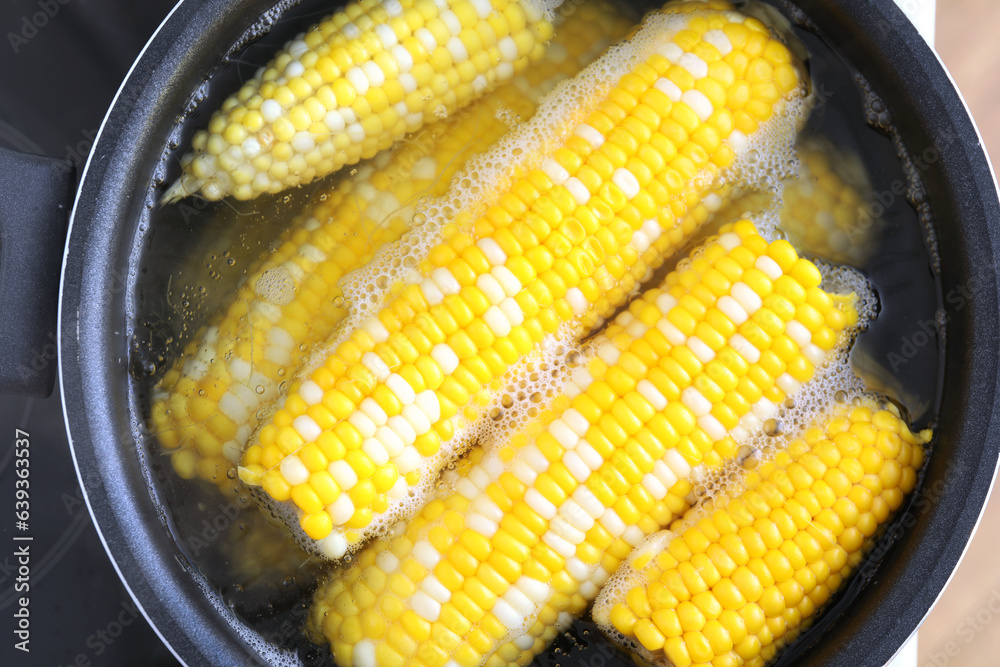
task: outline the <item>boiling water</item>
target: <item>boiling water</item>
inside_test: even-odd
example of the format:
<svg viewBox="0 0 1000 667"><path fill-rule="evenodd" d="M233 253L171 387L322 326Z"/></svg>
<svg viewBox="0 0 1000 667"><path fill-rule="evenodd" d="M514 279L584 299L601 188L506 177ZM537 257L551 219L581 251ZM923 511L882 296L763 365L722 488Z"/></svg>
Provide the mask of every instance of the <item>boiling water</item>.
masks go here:
<svg viewBox="0 0 1000 667"><path fill-rule="evenodd" d="M934 427L939 403L943 362L943 312L934 237L920 176L940 147L902 145L894 135L892 114L906 111L890 109L824 38L786 8L785 13L796 20L794 32L808 50L815 102L804 134L828 138L837 147L859 155L868 172L874 196L867 212L883 221L875 233L875 251L857 266L868 276L879 297L879 315L858 338L850 355L853 368L870 389L886 394L906 410L915 428ZM319 189L353 173L349 167L329 179L286 193L249 202L185 200L178 204L154 208L133 293L135 318L130 337L130 360L139 415L148 416L151 389L195 333L223 307L255 260L269 251L285 226ZM155 434L145 431L158 493L183 556L236 616L272 645L292 652L270 654L274 660L322 664L330 659L328 650L313 644L301 633L312 592L328 568L293 545L274 524L261 517L246 495L223 496L203 483L179 480L166 457L156 454ZM266 62L272 51L330 11L328 2L308 0L268 18L198 91L170 146L178 156L229 92ZM535 662L545 665L627 665L632 661L608 643L589 620L579 620ZM817 624L781 655L777 664L791 664L849 605L874 570L865 566ZM171 183L180 170L175 161L163 164L162 180ZM269 566L258 568L248 556L258 554ZM873 552L884 555L891 544L880 544Z"/></svg>

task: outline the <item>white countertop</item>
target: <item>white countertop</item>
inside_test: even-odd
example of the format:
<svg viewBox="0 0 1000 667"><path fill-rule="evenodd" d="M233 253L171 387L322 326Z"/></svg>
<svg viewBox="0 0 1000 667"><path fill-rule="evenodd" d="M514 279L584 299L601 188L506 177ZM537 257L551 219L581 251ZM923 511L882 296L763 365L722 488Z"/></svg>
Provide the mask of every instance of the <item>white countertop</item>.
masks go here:
<svg viewBox="0 0 1000 667"><path fill-rule="evenodd" d="M933 47L935 34L935 18L936 0L895 0L896 4L900 6L931 46Z"/></svg>

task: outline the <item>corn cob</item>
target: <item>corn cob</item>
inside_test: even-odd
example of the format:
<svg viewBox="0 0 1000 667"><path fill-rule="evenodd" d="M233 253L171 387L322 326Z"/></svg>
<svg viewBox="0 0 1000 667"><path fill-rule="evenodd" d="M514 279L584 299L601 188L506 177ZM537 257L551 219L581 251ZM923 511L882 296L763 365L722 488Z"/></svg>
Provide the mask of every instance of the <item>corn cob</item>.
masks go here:
<svg viewBox="0 0 1000 667"><path fill-rule="evenodd" d="M539 97L559 81L574 75L627 30L628 22L608 4L589 1L561 23L549 49L539 64L451 118L428 125L411 140L359 169L352 178L339 181L315 195L317 203L294 220L275 251L257 264L217 322L203 331L187 347L182 358L157 386L151 420L161 445L171 452L174 469L184 478L198 476L228 491L234 486L227 473L234 467L258 421L257 412L277 397L279 384L290 378L309 350L333 331L348 311L338 281L347 273L367 263L379 247L397 239L412 226L416 200L423 195L443 195L454 173L473 155L485 149L510 129L497 115L501 109L526 119L534 113Z"/></svg>
<svg viewBox="0 0 1000 667"><path fill-rule="evenodd" d="M239 585L242 589L275 590L281 587L283 581L294 578L305 584L315 580L319 562L297 547L283 524L251 507L248 511L242 512L239 518L230 528L224 538L220 540L219 554L224 562L218 566L225 573L212 578L214 583L221 587L227 584Z"/></svg>
<svg viewBox="0 0 1000 667"><path fill-rule="evenodd" d="M881 226L881 220L874 214L874 198L866 169L858 156L835 146L825 138L812 138L801 141L798 150L800 166L797 178L786 183L780 224L790 242L804 252L845 264L860 265L872 254L876 234Z"/></svg>
<svg viewBox="0 0 1000 667"><path fill-rule="evenodd" d="M241 201L304 184L376 154L427 123L453 113L540 59L554 28L540 4L530 0L453 0L437 3L430 0L362 0L347 5L289 43L211 117L208 128L195 134L191 151L182 158L183 175L163 196L167 203L195 193L213 201L230 195Z"/></svg>
<svg viewBox="0 0 1000 667"><path fill-rule="evenodd" d="M872 253L877 233L883 223L874 213L872 188L866 171L858 156L834 145L824 137L810 137L800 141L796 147L799 164L798 172L783 181L780 201L775 202L773 194L760 192L733 193L732 201L718 211L712 221L722 224L778 206L778 221L788 240L801 252L840 263L858 266L864 263Z"/></svg>
<svg viewBox="0 0 1000 667"><path fill-rule="evenodd" d="M880 410L870 397L855 407L843 406L746 477L744 491L677 534L664 532L641 546L602 592L594 611L595 619L620 639L640 648L644 658L673 667L746 666L761 667L803 630L862 560L876 533L914 487L930 431L912 434L893 406Z"/></svg>
<svg viewBox="0 0 1000 667"><path fill-rule="evenodd" d="M575 88L590 93L610 69L613 80L597 89L607 91L569 114L586 122L547 119L561 146L547 157L526 155L527 165L486 211L466 224L452 224L396 297L349 335L314 373L297 387L244 454L240 475L245 483L260 486L273 501L291 501L299 509L301 529L328 553L337 555L363 538L368 527L419 482L436 476L458 413L469 417L485 387L557 329L568 324L576 336L621 305L636 283L629 269L662 260L670 251L675 222L707 192L715 175L732 164L762 123L785 112L801 83L789 51L759 22L732 12L708 10L697 14L655 13L634 39L590 68ZM708 7L703 3L684 3L686 9ZM537 130L530 122L522 130L530 136Z"/></svg>
<svg viewBox="0 0 1000 667"><path fill-rule="evenodd" d="M687 510L691 468L712 467L735 456L741 420L766 418L843 340L856 314L849 298L832 297L818 288L820 273L783 241L765 242L748 222L740 222L667 277L665 284L636 300L592 345L597 352L575 371L551 409L509 443L495 443L449 494L432 501L391 539L372 543L318 592L310 615L311 631L330 642L339 665L396 667L410 661L426 666L528 664L573 617L582 613L609 575L640 541Z"/></svg>

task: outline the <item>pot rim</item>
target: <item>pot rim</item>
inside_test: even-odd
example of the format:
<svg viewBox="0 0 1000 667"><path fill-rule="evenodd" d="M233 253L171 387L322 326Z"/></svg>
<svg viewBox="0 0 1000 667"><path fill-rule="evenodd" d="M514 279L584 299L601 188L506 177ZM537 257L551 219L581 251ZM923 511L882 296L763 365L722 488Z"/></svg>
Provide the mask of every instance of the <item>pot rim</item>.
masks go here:
<svg viewBox="0 0 1000 667"><path fill-rule="evenodd" d="M939 54L933 46L928 43L929 50L936 60L958 98L986 158L986 162L993 184L993 190L997 200L1000 201L1000 184L997 180L996 170L992 162L981 131L961 90L950 71ZM982 504L982 509L971 531L968 539L951 573L921 619L912 632L917 633L936 606L959 569L984 518L987 505L996 488L998 472L1000 472L1000 456L993 469L993 476ZM893 657L899 654L905 646L904 642Z"/></svg>

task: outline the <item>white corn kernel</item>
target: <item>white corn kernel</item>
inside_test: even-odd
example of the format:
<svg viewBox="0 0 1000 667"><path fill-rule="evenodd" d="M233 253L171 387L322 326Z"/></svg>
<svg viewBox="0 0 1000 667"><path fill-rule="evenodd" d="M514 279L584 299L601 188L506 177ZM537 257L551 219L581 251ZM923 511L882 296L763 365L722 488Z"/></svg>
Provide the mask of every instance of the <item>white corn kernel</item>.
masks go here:
<svg viewBox="0 0 1000 667"><path fill-rule="evenodd" d="M762 307L763 303L760 296L744 282L741 281L734 284L730 291L733 298L737 300L742 307L750 316Z"/></svg>
<svg viewBox="0 0 1000 667"><path fill-rule="evenodd" d="M515 297L521 292L522 286L518 278L508 269L504 266L494 266L491 273L498 281L503 288L508 297Z"/></svg>
<svg viewBox="0 0 1000 667"><path fill-rule="evenodd" d="M777 280L783 273L779 265L771 257L764 255L760 255L755 261L754 267L761 271L772 281Z"/></svg>
<svg viewBox="0 0 1000 667"><path fill-rule="evenodd" d="M656 387L648 379L642 379L637 385L637 390L640 395L647 400L656 412L661 412L666 408L668 401Z"/></svg>
<svg viewBox="0 0 1000 667"><path fill-rule="evenodd" d="M489 263L494 266L503 266L507 259L507 255L493 238L481 238L476 243L477 247L484 255Z"/></svg>
<svg viewBox="0 0 1000 667"><path fill-rule="evenodd" d="M734 325L738 326L744 323L748 318L748 312L741 306L740 302L731 296L725 295L718 300L717 307L724 315L732 321Z"/></svg>
<svg viewBox="0 0 1000 667"><path fill-rule="evenodd" d="M381 444L390 458L395 458L404 452L404 443L395 431L386 425L377 427L375 437Z"/></svg>
<svg viewBox="0 0 1000 667"><path fill-rule="evenodd" d="M385 381L386 386L394 394L401 404L406 405L414 402L417 397L411 385L401 376L395 373L391 373Z"/></svg>
<svg viewBox="0 0 1000 667"><path fill-rule="evenodd" d="M491 274L480 274L477 278L476 287L480 289L491 304L496 305L502 302L507 297L505 292L498 281Z"/></svg>
<svg viewBox="0 0 1000 667"><path fill-rule="evenodd" d="M452 347L445 343L441 343L434 346L431 351L431 357L440 367L445 376L452 374L457 368L459 364L459 360Z"/></svg>
<svg viewBox="0 0 1000 667"><path fill-rule="evenodd" d="M410 603L412 609L418 616L431 623L436 622L440 616L441 608L441 604L422 591L418 591L412 597Z"/></svg>
<svg viewBox="0 0 1000 667"><path fill-rule="evenodd" d="M728 341L729 346L733 348L744 360L751 364L757 363L760 359L761 353L754 345L741 334L735 333Z"/></svg>
<svg viewBox="0 0 1000 667"><path fill-rule="evenodd" d="M547 520L551 520L556 514L556 507L549 501L535 488L529 488L525 494L524 499L531 509Z"/></svg>
<svg viewBox="0 0 1000 667"><path fill-rule="evenodd" d="M389 456L381 442L376 438L369 438L364 440L361 447L361 451L367 455L374 465L379 466L385 465L389 461Z"/></svg>
<svg viewBox="0 0 1000 667"><path fill-rule="evenodd" d="M712 405L710 401L695 387L689 386L682 391L681 398L683 404L697 417L705 415L711 411Z"/></svg>
<svg viewBox="0 0 1000 667"><path fill-rule="evenodd" d="M432 426L430 421L427 416L417 405L412 404L403 407L401 414L404 419L411 425L416 436L420 436L428 432Z"/></svg>
<svg viewBox="0 0 1000 667"><path fill-rule="evenodd" d="M412 445L417 436L410 422L401 415L396 415L388 419L388 426L393 429L402 441L407 445Z"/></svg>
<svg viewBox="0 0 1000 667"><path fill-rule="evenodd" d="M588 142L591 146L595 150L601 147L606 139L604 137L600 132L590 125L585 123L582 123L575 127L574 133Z"/></svg>
<svg viewBox="0 0 1000 667"><path fill-rule="evenodd" d="M702 92L695 89L691 89L684 92L681 99L686 104L692 109L702 122L706 122L715 111L711 102Z"/></svg>
<svg viewBox="0 0 1000 667"><path fill-rule="evenodd" d="M654 87L668 97L672 102L676 102L680 101L683 93L679 87L672 81L666 78L660 78L654 83Z"/></svg>
<svg viewBox="0 0 1000 667"><path fill-rule="evenodd" d="M308 481L310 474L309 470L296 454L291 454L283 459L279 467L281 475L290 486L294 486L306 483Z"/></svg>
<svg viewBox="0 0 1000 667"><path fill-rule="evenodd" d="M328 467L328 472L343 492L347 491L354 487L358 481L356 473L347 461L343 460L337 460L331 462Z"/></svg>
<svg viewBox="0 0 1000 667"><path fill-rule="evenodd" d="M708 74L708 64L700 57L692 53L684 53L678 60L678 64L685 69L696 79L705 78Z"/></svg>
<svg viewBox="0 0 1000 667"><path fill-rule="evenodd" d="M357 410L350 415L347 421L356 428L363 438L370 438L374 436L377 428L373 421L365 414L361 411Z"/></svg>
<svg viewBox="0 0 1000 667"><path fill-rule="evenodd" d="M374 375L379 382L383 382L390 375L391 371L385 362L373 352L366 352L361 359L361 364Z"/></svg>
<svg viewBox="0 0 1000 667"><path fill-rule="evenodd" d="M697 336L690 336L687 341L688 348L702 364L706 364L713 360L716 356L716 352Z"/></svg>
<svg viewBox="0 0 1000 667"><path fill-rule="evenodd" d="M702 37L704 41L716 47L722 57L724 57L732 51L732 44L729 38L723 30L718 29L714 29L705 32Z"/></svg>
<svg viewBox="0 0 1000 667"><path fill-rule="evenodd" d="M301 415L293 420L292 427L300 435L305 442L314 442L319 438L323 431L315 421L307 415Z"/></svg>
<svg viewBox="0 0 1000 667"><path fill-rule="evenodd" d="M378 403L371 397L364 398L358 408L377 426L375 427L386 425L388 416Z"/></svg>
<svg viewBox="0 0 1000 667"><path fill-rule="evenodd" d="M495 305L489 308L483 315L483 320L495 336L500 337L505 337L511 332L511 323L503 312Z"/></svg>
<svg viewBox="0 0 1000 667"><path fill-rule="evenodd" d="M507 297L497 306L507 319L511 326L518 326L522 324L524 320L524 316L523 311L515 299L511 297Z"/></svg>
<svg viewBox="0 0 1000 667"><path fill-rule="evenodd" d="M440 418L440 401L434 391L430 390L425 390L416 395L414 403L427 417L428 420L433 424L438 422Z"/></svg>
<svg viewBox="0 0 1000 667"><path fill-rule="evenodd" d="M433 569L442 558L442 554L429 542L425 540L421 540L414 544L411 552L415 560L422 566L429 571Z"/></svg>
<svg viewBox="0 0 1000 667"><path fill-rule="evenodd" d="M590 467L581 459L577 453L573 451L569 451L564 454L562 461L570 473L579 483L583 483L590 477L591 471Z"/></svg>
<svg viewBox="0 0 1000 667"><path fill-rule="evenodd" d="M641 189L638 181L633 173L626 168L622 167L615 170L612 175L612 181L623 193L627 199L632 199L639 194Z"/></svg>
<svg viewBox="0 0 1000 667"><path fill-rule="evenodd" d="M345 493L341 493L334 502L326 507L326 509L335 525L343 525L353 517L355 508L349 496Z"/></svg>
<svg viewBox="0 0 1000 667"><path fill-rule="evenodd" d="M578 205L583 206L587 204L591 198L591 194L582 181L574 176L567 179L563 184Z"/></svg>
<svg viewBox="0 0 1000 667"><path fill-rule="evenodd" d="M440 604L444 604L450 601L451 597L451 591L441 583L432 572L420 583L420 589L428 595L434 600Z"/></svg>

